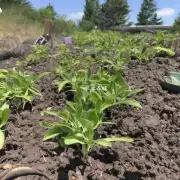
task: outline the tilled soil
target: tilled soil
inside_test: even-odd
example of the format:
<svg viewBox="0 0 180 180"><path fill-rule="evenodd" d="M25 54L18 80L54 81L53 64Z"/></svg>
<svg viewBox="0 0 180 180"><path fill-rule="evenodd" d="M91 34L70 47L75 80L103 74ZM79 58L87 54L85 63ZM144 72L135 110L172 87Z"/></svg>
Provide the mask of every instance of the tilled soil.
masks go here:
<svg viewBox="0 0 180 180"><path fill-rule="evenodd" d="M34 167L42 171L53 180L85 180L83 179L95 180L180 180L180 99L179 95L171 94L163 90L157 81L165 71L179 71L180 67L180 57L176 57L171 59L159 57L148 63L139 65L135 60L131 62L125 72L126 78L131 86L138 88L145 88L144 92L137 95L134 98L141 102L143 109L135 109L131 107L116 107L111 109L111 119L117 125L109 126L104 126L98 129L99 133L103 136L111 135L122 136L129 136L135 139L133 143L122 143L118 142L114 143L112 149L95 147L90 154L89 159L89 164L86 164L81 157L81 154L74 148L63 149L58 147L57 143L52 141L44 142L42 141L45 129L39 126L40 120L49 121L54 121L54 119L49 117L42 117L40 114L41 111L50 107L56 110L60 110L64 108L66 98L64 94L59 94L52 85L54 78L53 74L46 77L38 84L43 96L33 102L31 110L27 108L23 111L12 115L8 128L8 133L4 150L0 151L0 163L5 164L11 164L15 167L22 166ZM48 59L36 65L27 67L26 70L32 71L40 73L46 71L54 71L57 63L57 59ZM27 176L19 179L24 180L45 180L45 177L33 176ZM0 173L4 171L1 168Z"/></svg>

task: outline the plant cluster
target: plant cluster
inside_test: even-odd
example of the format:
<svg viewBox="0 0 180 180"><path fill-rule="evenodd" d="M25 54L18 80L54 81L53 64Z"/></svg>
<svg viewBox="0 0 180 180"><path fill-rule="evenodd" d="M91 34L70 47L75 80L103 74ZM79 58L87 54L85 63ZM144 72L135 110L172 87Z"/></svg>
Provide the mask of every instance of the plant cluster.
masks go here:
<svg viewBox="0 0 180 180"><path fill-rule="evenodd" d="M12 69L7 70L5 69L1 69L0 72L0 149L2 149L4 145L5 136L4 132L5 133L10 114L10 109L9 105L15 105L18 109L21 104L22 104L24 109L26 102L30 102L32 101L34 96L41 96L40 90L36 89L35 85L41 78L47 74L48 73L44 73L40 75L31 75L19 70L17 70L14 68Z"/></svg>
<svg viewBox="0 0 180 180"><path fill-rule="evenodd" d="M9 101L18 107L22 102L25 106L26 101L30 102L34 99L33 98L34 95L41 96L41 93L35 87L35 83L40 80L43 76L47 74L48 73L44 73L40 75L31 75L26 73L19 70L19 71L14 68L13 69L7 70L4 69L0 70L0 103L3 103Z"/></svg>
<svg viewBox="0 0 180 180"><path fill-rule="evenodd" d="M41 125L48 129L48 132L44 135L44 140L48 140L52 138L57 137L60 145L64 147L69 145L80 144L82 152L84 157L87 158L88 154L92 147L96 144L107 147L112 147L110 142L115 141L123 141L132 142L133 140L128 137L112 137L102 138L98 136L97 129L100 125L105 124L112 124L112 122L104 122L104 112L106 109L116 105L131 105L140 108L140 104L136 101L128 98L130 96L135 93L136 93L142 90L131 90L122 78L121 76L117 77L108 75L105 71L104 75L99 73L95 75L92 75L88 72L84 70L79 70L76 75L72 74L68 79L64 78L62 82L58 82L60 91L67 83L71 86L72 90L75 94L73 102L67 102L67 106L65 110L61 112L46 111L42 112L42 115L50 115L58 117L59 121L51 123L42 122Z"/></svg>
<svg viewBox="0 0 180 180"><path fill-rule="evenodd" d="M36 46L38 45L33 45L32 48L32 53L29 54L25 59L26 60L21 61L17 61L17 65L21 66L22 65L27 65L29 63L36 63L43 59L47 58L48 56L48 52L47 47L43 45L40 45Z"/></svg>

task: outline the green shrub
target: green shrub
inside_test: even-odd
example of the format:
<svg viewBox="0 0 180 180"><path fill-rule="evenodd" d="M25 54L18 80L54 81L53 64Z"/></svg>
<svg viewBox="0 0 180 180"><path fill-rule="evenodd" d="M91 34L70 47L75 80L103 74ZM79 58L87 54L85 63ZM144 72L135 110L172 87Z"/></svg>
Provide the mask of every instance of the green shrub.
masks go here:
<svg viewBox="0 0 180 180"><path fill-rule="evenodd" d="M91 31L94 27L94 23L90 21L85 20L80 23L80 28L84 31Z"/></svg>
<svg viewBox="0 0 180 180"><path fill-rule="evenodd" d="M64 36L72 34L76 31L77 31L78 27L77 26L72 20L68 20L64 17L62 16L58 16L60 17L57 17L55 21L56 23L56 32L57 34L66 35Z"/></svg>

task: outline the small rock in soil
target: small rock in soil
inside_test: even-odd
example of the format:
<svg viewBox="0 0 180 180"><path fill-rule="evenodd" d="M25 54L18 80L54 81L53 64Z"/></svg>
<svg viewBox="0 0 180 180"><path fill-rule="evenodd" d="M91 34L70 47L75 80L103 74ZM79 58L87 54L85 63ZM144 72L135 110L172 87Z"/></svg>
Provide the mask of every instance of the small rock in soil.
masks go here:
<svg viewBox="0 0 180 180"><path fill-rule="evenodd" d="M165 113L164 114L163 112L162 117L166 122L168 119L168 115Z"/></svg>
<svg viewBox="0 0 180 180"><path fill-rule="evenodd" d="M4 170L11 169L13 168L13 165L11 164L6 164L2 167Z"/></svg>
<svg viewBox="0 0 180 180"><path fill-rule="evenodd" d="M160 118L158 114L157 114L153 116L147 116L142 119L142 121L145 125L149 127L154 126L156 126L160 124Z"/></svg>

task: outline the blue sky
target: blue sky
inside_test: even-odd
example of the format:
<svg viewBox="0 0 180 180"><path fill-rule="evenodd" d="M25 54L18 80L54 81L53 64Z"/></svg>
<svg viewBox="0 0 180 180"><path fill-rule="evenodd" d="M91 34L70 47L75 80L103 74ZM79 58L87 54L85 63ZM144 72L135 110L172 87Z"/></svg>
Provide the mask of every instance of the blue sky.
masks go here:
<svg viewBox="0 0 180 180"><path fill-rule="evenodd" d="M50 3L53 5L54 5L55 9L58 13L58 14L65 15L69 18L75 21L80 19L82 17L85 0L30 0L30 1L35 8L43 7ZM156 2L158 9L158 15L162 17L164 22L164 24L168 24L169 25L173 23L174 19L180 11L180 0L156 0ZM128 0L131 12L130 15L130 21L136 22L137 14L139 11L143 0ZM103 0L100 0L100 2L103 2Z"/></svg>

